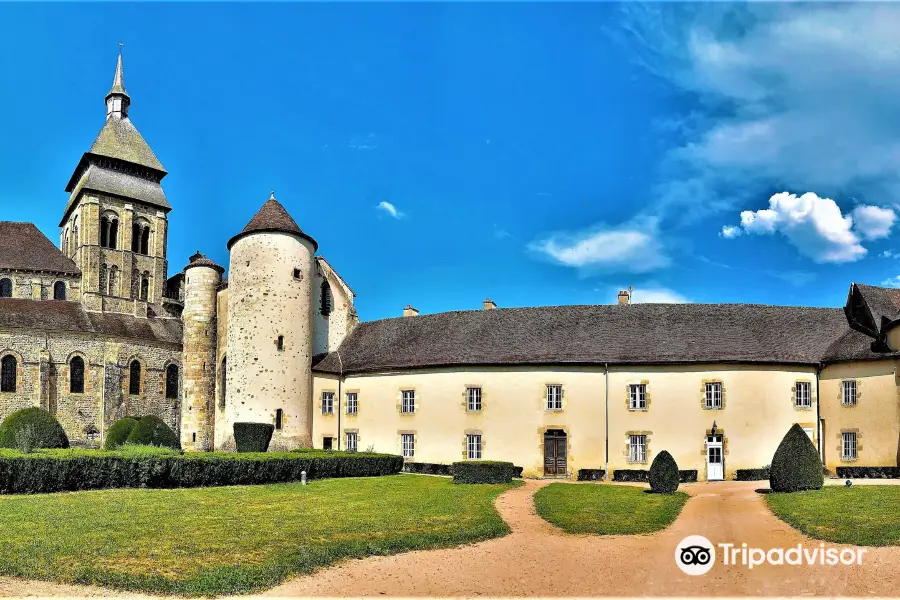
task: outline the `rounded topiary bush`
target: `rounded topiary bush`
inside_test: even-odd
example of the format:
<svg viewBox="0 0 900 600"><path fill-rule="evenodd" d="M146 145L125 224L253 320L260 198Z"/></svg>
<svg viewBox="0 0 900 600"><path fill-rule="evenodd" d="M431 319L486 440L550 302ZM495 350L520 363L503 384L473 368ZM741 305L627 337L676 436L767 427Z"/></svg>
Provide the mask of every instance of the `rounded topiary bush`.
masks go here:
<svg viewBox="0 0 900 600"><path fill-rule="evenodd" d="M769 479L772 490L776 492L787 492L822 489L824 482L823 466L818 453L809 437L798 424L794 424L788 431L775 452L769 472Z"/></svg>
<svg viewBox="0 0 900 600"><path fill-rule="evenodd" d="M663 450L654 458L649 471L649 482L651 489L654 493L671 494L677 490L679 485L679 470L676 462L668 451Z"/></svg>
<svg viewBox="0 0 900 600"><path fill-rule="evenodd" d="M125 417L118 420L111 426L107 432L104 444L104 450L114 450L125 444L134 427L138 424L138 419L130 417Z"/></svg>
<svg viewBox="0 0 900 600"><path fill-rule="evenodd" d="M237 422L233 427L235 444L237 452L267 452L274 430L274 425L265 423L257 423Z"/></svg>
<svg viewBox="0 0 900 600"><path fill-rule="evenodd" d="M166 423L156 416L149 415L141 418L133 428L129 434L125 443L133 445L147 445L158 446L180 450L181 448L180 441L178 437L175 433Z"/></svg>
<svg viewBox="0 0 900 600"><path fill-rule="evenodd" d="M46 410L36 407L31 407L14 412L7 416L0 425L0 447L6 448L21 449L27 452L32 449L45 448L69 448L69 441L65 432L57 420Z"/></svg>

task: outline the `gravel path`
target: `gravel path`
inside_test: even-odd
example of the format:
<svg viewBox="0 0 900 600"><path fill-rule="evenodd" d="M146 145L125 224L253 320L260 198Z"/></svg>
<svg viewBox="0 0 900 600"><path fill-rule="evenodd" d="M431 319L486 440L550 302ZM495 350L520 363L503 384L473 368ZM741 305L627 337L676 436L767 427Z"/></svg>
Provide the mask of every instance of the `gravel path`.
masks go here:
<svg viewBox="0 0 900 600"><path fill-rule="evenodd" d="M360 596L416 597L607 596L663 595L674 596L814 595L827 596L896 596L900 590L900 547L868 549L861 566L761 566L750 570L745 566L726 566L719 561L707 575L693 577L683 574L674 562L675 547L687 535L703 535L716 544L726 542L762 548L789 547L802 543L811 550L821 543L807 538L772 516L757 490L761 482L698 483L683 487L692 497L675 523L661 533L641 536L577 536L564 534L535 515L532 496L546 481L527 481L525 485L499 496L496 508L514 531L506 537L454 549L412 552L393 556L352 560L310 576L293 578L259 597ZM137 597L99 588L72 586L0 578L0 596L72 596Z"/></svg>

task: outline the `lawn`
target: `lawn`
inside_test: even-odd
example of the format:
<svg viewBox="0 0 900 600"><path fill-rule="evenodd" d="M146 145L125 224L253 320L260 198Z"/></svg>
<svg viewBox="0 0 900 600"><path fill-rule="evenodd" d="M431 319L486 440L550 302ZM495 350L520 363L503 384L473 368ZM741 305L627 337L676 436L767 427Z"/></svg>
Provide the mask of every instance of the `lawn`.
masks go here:
<svg viewBox="0 0 900 600"><path fill-rule="evenodd" d="M410 550L452 546L506 535L510 530L493 508L493 499L512 485L453 485L449 479L414 475L396 475L383 477L321 480L307 485L287 484L163 490L125 489L25 496L0 496L0 574L70 583L96 584L130 590L195 596L253 592L275 585L292 575L308 573L348 557L391 554Z"/></svg>
<svg viewBox="0 0 900 600"><path fill-rule="evenodd" d="M585 533L607 535L626 535L651 533L664 529L676 519L688 498L687 494L678 492L668 495L647 493L644 488L632 486L554 483L539 490L535 495L536 512L544 519L570 533Z"/></svg>
<svg viewBox="0 0 900 600"><path fill-rule="evenodd" d="M776 516L810 537L834 543L867 546L900 545L900 512L896 509L900 502L900 486L857 486L849 488L827 486L820 490L779 494L773 493L764 495L769 506Z"/></svg>

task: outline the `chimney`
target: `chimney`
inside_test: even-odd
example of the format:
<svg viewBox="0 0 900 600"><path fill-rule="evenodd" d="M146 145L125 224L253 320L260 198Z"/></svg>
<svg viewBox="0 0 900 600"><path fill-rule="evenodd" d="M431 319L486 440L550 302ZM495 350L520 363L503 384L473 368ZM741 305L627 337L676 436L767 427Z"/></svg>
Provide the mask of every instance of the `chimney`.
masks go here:
<svg viewBox="0 0 900 600"><path fill-rule="evenodd" d="M631 303L631 297L632 289L631 287L627 290L620 290L618 294L618 305L626 305Z"/></svg>
<svg viewBox="0 0 900 600"><path fill-rule="evenodd" d="M492 310L497 308L497 304L494 302L489 298L488 298L483 301L483 310Z"/></svg>
<svg viewBox="0 0 900 600"><path fill-rule="evenodd" d="M406 317L411 317L419 315L419 311L411 306L412 305L406 305L403 312L403 316Z"/></svg>

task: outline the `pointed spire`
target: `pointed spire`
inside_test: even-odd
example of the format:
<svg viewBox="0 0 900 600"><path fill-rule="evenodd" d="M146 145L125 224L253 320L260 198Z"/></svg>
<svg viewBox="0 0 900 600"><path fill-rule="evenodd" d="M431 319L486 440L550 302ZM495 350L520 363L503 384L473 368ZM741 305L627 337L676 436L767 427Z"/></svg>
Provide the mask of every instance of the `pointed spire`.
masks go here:
<svg viewBox="0 0 900 600"><path fill-rule="evenodd" d="M270 197L240 233L235 236L229 241L227 246L229 250L238 239L254 233L279 232L297 235L311 242L315 250L318 246L314 239L302 231L280 202L276 199L274 191L270 193Z"/></svg>
<svg viewBox="0 0 900 600"><path fill-rule="evenodd" d="M105 99L107 107L107 119L113 117L120 118L127 117L128 107L130 104L130 97L124 87L123 62L122 48L123 44L119 42L120 50L118 57L116 69L112 86Z"/></svg>

